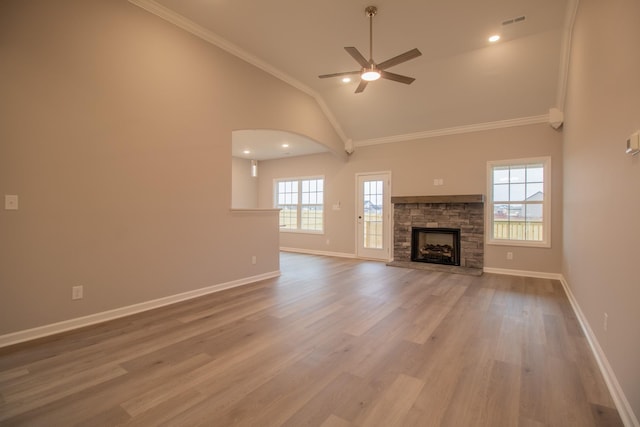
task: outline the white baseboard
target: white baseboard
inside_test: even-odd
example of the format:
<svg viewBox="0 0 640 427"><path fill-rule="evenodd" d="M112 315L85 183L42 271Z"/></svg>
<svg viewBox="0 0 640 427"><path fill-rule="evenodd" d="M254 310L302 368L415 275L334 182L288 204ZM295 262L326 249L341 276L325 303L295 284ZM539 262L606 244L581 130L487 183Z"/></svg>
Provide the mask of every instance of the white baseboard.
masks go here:
<svg viewBox="0 0 640 427"><path fill-rule="evenodd" d="M348 253L336 252L322 251L307 249L296 248L284 247L280 247L280 251L306 254L315 255L335 257L346 258L350 258L355 259L357 255Z"/></svg>
<svg viewBox="0 0 640 427"><path fill-rule="evenodd" d="M0 348L75 329L92 325L146 311L228 289L280 276L280 270L275 271L236 280L161 298L94 314L16 332L0 336Z"/></svg>
<svg viewBox="0 0 640 427"><path fill-rule="evenodd" d="M629 403L598 341L571 290L566 280L562 274L505 269L493 268L484 267L483 272L490 273L550 279L559 280L570 302L572 308L584 333L616 407L623 422L626 427L640 427L640 424Z"/></svg>
<svg viewBox="0 0 640 427"><path fill-rule="evenodd" d="M484 267L482 272L489 273L517 276L526 277L540 278L545 279L560 280L562 279L562 275L558 273L539 272L522 270L506 269L496 268Z"/></svg>
<svg viewBox="0 0 640 427"><path fill-rule="evenodd" d="M562 274L560 280L583 331L586 337L616 407L623 422L626 427L640 427L640 424L619 383L598 341L571 290L571 289Z"/></svg>
<svg viewBox="0 0 640 427"><path fill-rule="evenodd" d="M228 289L280 276L280 270L271 272L232 281L124 307L116 309L12 333L0 336L0 348L111 320L169 305ZM626 427L640 427L638 420L631 407L598 341L571 290L566 280L561 274L484 267L483 271L489 273L560 280L562 285L585 335L617 409L623 422ZM348 258L357 258L352 254L280 247L281 251Z"/></svg>

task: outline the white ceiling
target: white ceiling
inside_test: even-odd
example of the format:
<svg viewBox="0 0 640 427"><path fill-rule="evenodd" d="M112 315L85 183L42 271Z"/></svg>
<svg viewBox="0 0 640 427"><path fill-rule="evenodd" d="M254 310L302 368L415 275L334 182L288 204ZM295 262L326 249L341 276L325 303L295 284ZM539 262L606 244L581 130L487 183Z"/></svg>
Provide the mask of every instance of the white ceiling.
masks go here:
<svg viewBox="0 0 640 427"><path fill-rule="evenodd" d="M390 140L442 130L505 121L540 120L562 98L563 44L568 0L452 0L442 1L406 0L325 0L314 2L294 0L159 0L130 0L136 3L159 5L165 15L174 13L203 28L220 44L314 95L325 109L342 137L353 140L356 145L384 139ZM320 74L356 70L360 67L343 48L353 45L368 58L369 22L363 11L367 5L377 5L378 13L374 18L374 60L378 63L416 47L422 56L391 68L391 72L415 77L416 81L409 85L383 80L370 83L362 94L354 94L359 78L345 85L339 78L319 79ZM525 15L526 21L502 26L504 20ZM486 39L496 32L503 37L497 44L490 44Z"/></svg>
<svg viewBox="0 0 640 427"><path fill-rule="evenodd" d="M252 160L267 160L290 157L309 155L328 151L326 147L304 136L284 131L270 130L258 129L260 130L237 130L232 132L232 156Z"/></svg>

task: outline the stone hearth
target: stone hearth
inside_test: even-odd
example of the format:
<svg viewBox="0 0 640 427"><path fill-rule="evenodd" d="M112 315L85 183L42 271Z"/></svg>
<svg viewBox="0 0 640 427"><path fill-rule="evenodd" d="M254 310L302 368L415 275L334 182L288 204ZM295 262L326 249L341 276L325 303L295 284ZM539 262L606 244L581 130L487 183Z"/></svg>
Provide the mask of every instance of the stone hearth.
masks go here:
<svg viewBox="0 0 640 427"><path fill-rule="evenodd" d="M481 274L484 263L484 195L456 195L452 196L425 196L391 197L394 209L394 230L393 261L388 265L405 267L426 268L432 269L428 264L411 262L411 237L412 227L443 228L451 228L460 229L460 267L451 268L447 266L439 266L433 269L437 271L448 271L455 273Z"/></svg>

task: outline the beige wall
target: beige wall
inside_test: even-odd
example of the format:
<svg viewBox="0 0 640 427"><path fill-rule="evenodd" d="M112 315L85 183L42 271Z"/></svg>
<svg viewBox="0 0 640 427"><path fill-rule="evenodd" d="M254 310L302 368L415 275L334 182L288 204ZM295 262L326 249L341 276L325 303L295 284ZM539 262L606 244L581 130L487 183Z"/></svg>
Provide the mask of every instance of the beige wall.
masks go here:
<svg viewBox="0 0 640 427"><path fill-rule="evenodd" d="M232 157L232 164L231 168L232 172L232 194L231 207L235 209L254 209L258 208L258 182L257 178L251 176L251 160L234 157Z"/></svg>
<svg viewBox="0 0 640 427"><path fill-rule="evenodd" d="M254 128L281 129L303 134L341 151L342 143L312 97L125 1L101 0L3 0L0 4L0 193L20 196L19 211L0 210L0 335L279 270L277 214L250 215L231 213L231 130ZM84 285L85 299L71 302L71 286ZM257 255L257 265L251 265L252 255Z"/></svg>
<svg viewBox="0 0 640 427"><path fill-rule="evenodd" d="M20 211L0 211L0 335L276 270L278 237L276 216L231 213L231 130L253 128L280 129L307 135L340 153L342 143L311 97L124 1L94 0L3 0L0 11L0 194L19 194ZM283 235L281 245L337 253L354 254L355 173L391 170L394 195L486 193L486 160L551 155L553 164L552 249L486 246L486 266L557 273L561 269L596 335L635 413L640 413L640 335L635 332L640 322L640 285L635 267L640 251L640 158L624 155L624 139L640 127L639 30L640 3L636 0L582 0L575 25L566 110L564 154L560 142L563 135L543 124L358 148L346 163L329 154L260 163L260 206L270 208L273 177L326 175L326 206L341 202L341 211L327 210L325 235ZM70 293L73 285L85 286L85 299L71 302ZM610 316L608 332L601 327L604 311ZM430 185L435 177L445 179L442 188ZM506 250L514 252L514 261L505 261ZM252 254L258 257L258 265L250 264Z"/></svg>
<svg viewBox="0 0 640 427"><path fill-rule="evenodd" d="M564 241L563 274L598 340L636 416L640 416L640 276L638 270L640 259L640 156L625 155L625 140L631 133L640 129L640 24L640 0L581 0L574 28L565 121L564 162ZM608 331L603 330L603 314L608 313Z"/></svg>
<svg viewBox="0 0 640 427"><path fill-rule="evenodd" d="M259 207L272 207L273 178L318 175L325 175L326 230L324 235L281 233L281 246L353 255L355 251L355 174L364 172L392 171L392 195L486 194L486 164L488 160L515 159L529 157L552 156L552 245L551 249L487 245L485 249L485 266L490 267L540 272L559 273L562 245L562 157L561 132L556 131L546 124L525 126L357 148L346 163L336 160L330 154L261 162L259 185ZM444 178L444 186L433 186L433 178ZM513 261L506 261L506 251L514 252ZM330 207L341 202L341 211L335 211Z"/></svg>

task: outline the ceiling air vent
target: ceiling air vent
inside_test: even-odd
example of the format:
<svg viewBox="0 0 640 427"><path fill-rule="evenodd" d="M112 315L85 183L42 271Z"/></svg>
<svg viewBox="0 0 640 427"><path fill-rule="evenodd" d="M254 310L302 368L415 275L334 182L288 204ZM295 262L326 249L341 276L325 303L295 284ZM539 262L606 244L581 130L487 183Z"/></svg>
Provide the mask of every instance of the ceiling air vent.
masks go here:
<svg viewBox="0 0 640 427"><path fill-rule="evenodd" d="M502 22L503 27L504 26L508 25L525 21L526 17L523 15L521 16L520 16L508 19Z"/></svg>

